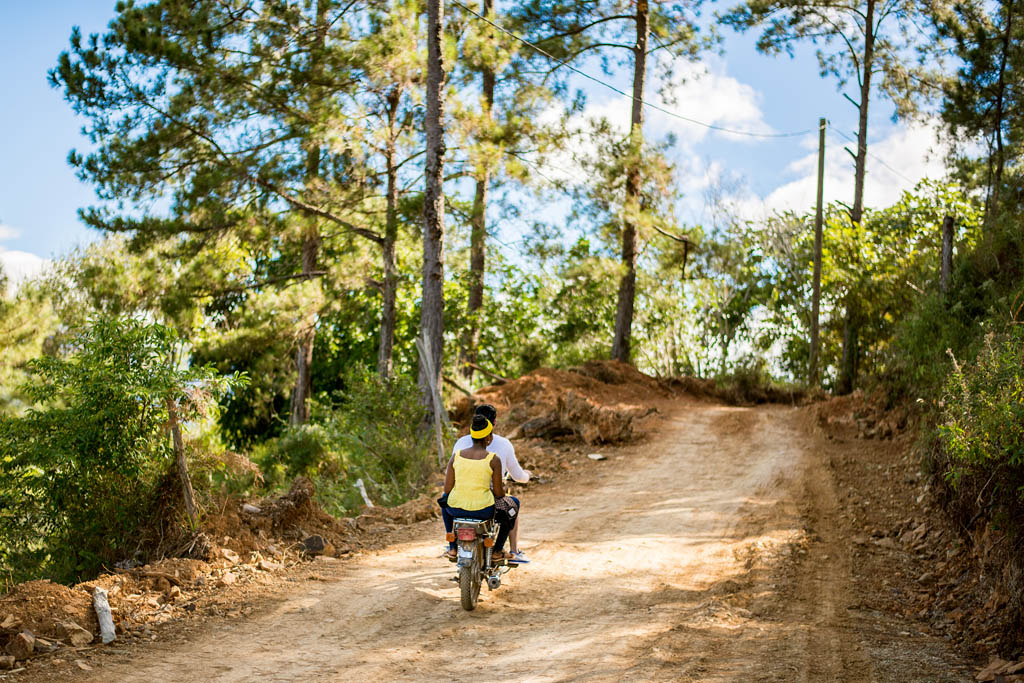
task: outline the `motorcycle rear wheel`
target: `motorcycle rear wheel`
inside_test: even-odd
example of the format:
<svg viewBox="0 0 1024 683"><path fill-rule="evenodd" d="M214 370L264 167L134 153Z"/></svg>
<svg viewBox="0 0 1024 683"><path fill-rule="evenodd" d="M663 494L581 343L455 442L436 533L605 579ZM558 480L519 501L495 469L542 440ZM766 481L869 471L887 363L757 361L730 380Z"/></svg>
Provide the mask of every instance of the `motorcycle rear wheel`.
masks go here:
<svg viewBox="0 0 1024 683"><path fill-rule="evenodd" d="M459 579L461 598L461 604L464 610L469 611L474 610L478 600L481 584L479 562L477 558L470 565L460 567Z"/></svg>

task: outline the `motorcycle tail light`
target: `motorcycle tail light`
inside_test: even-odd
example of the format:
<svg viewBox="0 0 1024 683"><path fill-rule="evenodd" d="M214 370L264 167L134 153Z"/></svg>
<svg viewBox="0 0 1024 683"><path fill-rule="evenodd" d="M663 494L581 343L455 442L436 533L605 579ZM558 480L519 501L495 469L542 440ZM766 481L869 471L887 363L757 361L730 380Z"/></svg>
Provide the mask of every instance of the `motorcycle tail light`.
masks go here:
<svg viewBox="0 0 1024 683"><path fill-rule="evenodd" d="M456 535L459 540L467 541L471 541L476 539L476 530L472 528L461 528L456 530Z"/></svg>
<svg viewBox="0 0 1024 683"><path fill-rule="evenodd" d="M484 546L489 548L494 546L495 542L494 538L487 537L489 538L485 538L483 542Z"/></svg>

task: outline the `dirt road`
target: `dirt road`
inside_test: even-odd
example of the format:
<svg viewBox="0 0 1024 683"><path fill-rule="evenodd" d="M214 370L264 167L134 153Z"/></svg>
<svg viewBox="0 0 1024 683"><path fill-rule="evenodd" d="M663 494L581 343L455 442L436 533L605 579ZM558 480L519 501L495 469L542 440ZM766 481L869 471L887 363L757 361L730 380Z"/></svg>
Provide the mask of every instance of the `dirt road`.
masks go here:
<svg viewBox="0 0 1024 683"><path fill-rule="evenodd" d="M183 643L152 645L133 657L106 662L89 681L359 681L496 679L550 681L683 680L720 681L965 681L964 669L943 643L883 614L859 612L850 586L848 544L832 523L836 497L826 469L819 464L821 444L804 429L805 415L787 407L746 409L681 403L648 443L605 452L611 457L549 487L530 487L524 495L522 544L534 562L515 572L497 592L483 594L476 612L461 611L452 566L440 559L441 533L436 524L421 523L422 540L370 554L327 570L324 581L300 584L270 607L243 620L207 624Z"/></svg>

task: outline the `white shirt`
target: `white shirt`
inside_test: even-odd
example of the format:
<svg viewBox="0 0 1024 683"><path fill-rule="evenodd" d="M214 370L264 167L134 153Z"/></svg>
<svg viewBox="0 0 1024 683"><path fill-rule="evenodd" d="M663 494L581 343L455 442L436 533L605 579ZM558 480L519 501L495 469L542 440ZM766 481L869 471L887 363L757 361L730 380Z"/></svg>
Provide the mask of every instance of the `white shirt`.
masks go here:
<svg viewBox="0 0 1024 683"><path fill-rule="evenodd" d="M509 440L502 436L494 434L492 442L486 449L490 452L494 452L499 458L502 465L503 473L512 477L516 482L525 483L529 481L530 477L528 473L522 469L516 458L514 448ZM468 434L458 439L454 445L452 453L454 455L463 450L471 448L473 444L472 437Z"/></svg>

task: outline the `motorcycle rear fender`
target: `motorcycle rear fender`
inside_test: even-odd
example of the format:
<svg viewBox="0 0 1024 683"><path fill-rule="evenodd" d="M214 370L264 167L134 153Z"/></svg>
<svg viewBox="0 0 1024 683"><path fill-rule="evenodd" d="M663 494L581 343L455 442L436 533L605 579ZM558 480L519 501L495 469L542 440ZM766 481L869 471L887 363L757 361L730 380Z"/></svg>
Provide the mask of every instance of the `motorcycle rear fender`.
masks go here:
<svg viewBox="0 0 1024 683"><path fill-rule="evenodd" d="M472 563L474 555L474 544L466 543L460 543L458 547L457 556L457 561L459 566L467 566Z"/></svg>

